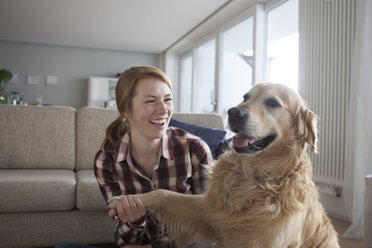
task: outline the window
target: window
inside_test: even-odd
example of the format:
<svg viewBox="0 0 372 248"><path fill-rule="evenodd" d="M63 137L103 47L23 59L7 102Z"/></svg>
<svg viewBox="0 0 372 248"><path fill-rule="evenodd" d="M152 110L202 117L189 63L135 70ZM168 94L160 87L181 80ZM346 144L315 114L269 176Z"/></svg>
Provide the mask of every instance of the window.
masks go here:
<svg viewBox="0 0 372 248"><path fill-rule="evenodd" d="M200 48L195 49L194 55L195 61L195 71L193 92L192 111L202 113L213 112L215 109L215 90L215 62L216 40L212 39L199 47Z"/></svg>
<svg viewBox="0 0 372 248"><path fill-rule="evenodd" d="M252 84L253 58L253 17L250 17L230 28L222 33L222 70L221 88L220 108L220 112L225 116L229 108L236 105L241 101L243 94L251 88Z"/></svg>
<svg viewBox="0 0 372 248"><path fill-rule="evenodd" d="M181 59L180 69L181 71L180 86L180 90L181 94L179 96L179 102L181 103L179 109L180 112L192 112L192 55L189 55Z"/></svg>
<svg viewBox="0 0 372 248"><path fill-rule="evenodd" d="M266 68L268 81L285 84L296 91L298 90L298 56L299 50L298 43L299 45L298 24L298 0L290 0L267 12L267 66Z"/></svg>

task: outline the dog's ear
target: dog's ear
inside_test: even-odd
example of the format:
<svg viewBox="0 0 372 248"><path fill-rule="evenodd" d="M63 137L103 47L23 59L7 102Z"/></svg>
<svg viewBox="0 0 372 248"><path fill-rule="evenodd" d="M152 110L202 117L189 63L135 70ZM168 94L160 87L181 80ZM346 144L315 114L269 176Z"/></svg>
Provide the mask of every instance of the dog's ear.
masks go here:
<svg viewBox="0 0 372 248"><path fill-rule="evenodd" d="M314 153L318 152L317 144L318 140L317 134L318 130L317 125L317 117L311 110L306 107L300 109L297 113L295 117L295 126L297 133L297 140L301 140L304 142L308 143L311 149Z"/></svg>

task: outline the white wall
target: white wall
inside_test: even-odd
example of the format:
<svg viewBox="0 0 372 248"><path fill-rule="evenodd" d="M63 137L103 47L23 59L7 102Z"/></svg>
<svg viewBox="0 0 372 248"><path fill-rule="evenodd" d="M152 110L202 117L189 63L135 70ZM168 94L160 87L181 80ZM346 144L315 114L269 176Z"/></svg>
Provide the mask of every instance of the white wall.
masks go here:
<svg viewBox="0 0 372 248"><path fill-rule="evenodd" d="M86 105L87 97L87 78L90 76L112 77L133 65L147 65L158 66L159 62L159 55L150 53L132 52L108 50L70 47L49 45L42 45L16 42L0 41L0 68L6 68L14 73L18 74L18 82L14 84L8 84L5 94L16 91L30 104L36 103L36 99L40 94L44 101L48 104L64 106L71 106L77 109ZM46 86L45 79L47 75L57 76L59 83L55 86ZM38 85L26 85L26 75L39 76L40 81Z"/></svg>

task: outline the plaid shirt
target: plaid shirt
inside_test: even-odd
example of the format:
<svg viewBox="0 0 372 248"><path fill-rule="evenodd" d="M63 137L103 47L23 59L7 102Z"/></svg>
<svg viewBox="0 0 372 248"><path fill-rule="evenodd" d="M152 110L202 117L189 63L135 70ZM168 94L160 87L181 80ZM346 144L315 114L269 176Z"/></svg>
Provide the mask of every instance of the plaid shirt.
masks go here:
<svg viewBox="0 0 372 248"><path fill-rule="evenodd" d="M213 159L211 153L207 144L200 138L177 128L169 127L166 134L162 139L162 143L159 155L159 162L154 166L152 178L149 178L133 160L130 155L129 134L125 134L118 143L116 150L113 154L102 150L98 151L95 158L94 171L101 191L106 202L113 196L142 193L148 192L157 189L166 189L187 194L201 194L205 189L204 183L207 175L206 171ZM121 247L127 244L146 244L151 243L153 247L168 247L169 243L168 238L162 234L160 227L156 225L151 218L146 218L142 224L136 225L129 223L122 223L119 218L115 215L116 230L115 235L118 245Z"/></svg>

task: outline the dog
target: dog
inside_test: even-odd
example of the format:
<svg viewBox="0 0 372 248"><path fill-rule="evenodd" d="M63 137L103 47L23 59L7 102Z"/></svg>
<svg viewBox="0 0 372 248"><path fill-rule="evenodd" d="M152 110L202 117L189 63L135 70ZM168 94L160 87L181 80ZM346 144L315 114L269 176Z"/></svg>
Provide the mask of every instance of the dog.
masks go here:
<svg viewBox="0 0 372 248"><path fill-rule="evenodd" d="M201 245L211 245L224 248L260 247L269 248L289 248L339 247L337 235L319 200L318 192L312 180L312 169L308 151L317 152L317 117L304 103L300 95L284 85L268 83L262 83L254 86L243 98L242 102L228 111L229 128L236 133L231 142L231 149L223 154L211 169L207 192L201 195L186 195L161 189L137 195L151 213L156 215L162 226L179 247L185 247L196 242ZM109 207L114 208L119 197L113 197L109 202Z"/></svg>

